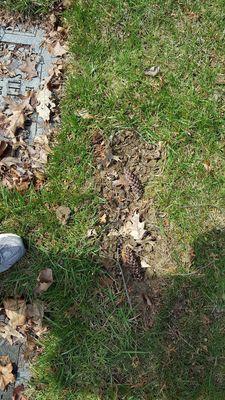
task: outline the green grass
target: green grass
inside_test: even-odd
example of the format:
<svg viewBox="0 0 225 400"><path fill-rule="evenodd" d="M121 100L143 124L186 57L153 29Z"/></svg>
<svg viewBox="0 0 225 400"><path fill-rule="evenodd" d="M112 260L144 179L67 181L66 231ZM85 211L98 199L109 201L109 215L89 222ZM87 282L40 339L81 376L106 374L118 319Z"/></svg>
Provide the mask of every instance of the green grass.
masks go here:
<svg viewBox="0 0 225 400"><path fill-rule="evenodd" d="M37 400L112 399L140 400L225 399L224 361L224 307L225 295L224 264L225 260L224 211L224 86L216 84L218 75L224 73L224 4L222 0L210 1L137 1L95 0L88 2L80 0L64 15L70 27L70 45L72 61L66 84L66 94L62 104L62 127L58 142L50 161L47 185L37 194L32 187L24 197L1 188L0 214L2 231L13 231L26 238L29 249L26 259L1 279L2 295L18 293L31 297L37 274L41 268L49 266L54 270L55 284L42 296L47 306L46 320L51 330L45 341L45 349L35 365L35 381L30 395ZM98 279L103 273L98 262L98 244L86 238L86 232L97 220L97 206L101 200L94 189L91 145L93 130L100 129L107 135L124 128L135 129L144 137L153 142L162 141L167 153L163 176L158 177L149 187L150 196L154 195L156 208L168 216L171 226L170 233L174 256L178 261L177 275L167 277L168 289L165 294L162 309L153 328L147 332L136 326L129 309L126 305L117 306L117 297L110 289L102 288ZM56 205L68 205L73 211L73 217L67 227L61 227L57 220L54 209ZM162 76L152 79L144 75L144 69L159 64ZM183 261L190 245L197 256L191 266ZM76 116L76 111L84 108L96 117L87 121ZM27 4L31 11L31 2L19 1L16 6L22 11ZM207 172L203 166L209 160L213 171ZM74 306L73 316L67 313Z"/></svg>
<svg viewBox="0 0 225 400"><path fill-rule="evenodd" d="M54 0L19 0L15 1L11 0L0 0L0 5L5 8L9 11L14 12L18 12L23 13L26 15L44 14L44 13L48 12L51 7L54 3L58 3Z"/></svg>

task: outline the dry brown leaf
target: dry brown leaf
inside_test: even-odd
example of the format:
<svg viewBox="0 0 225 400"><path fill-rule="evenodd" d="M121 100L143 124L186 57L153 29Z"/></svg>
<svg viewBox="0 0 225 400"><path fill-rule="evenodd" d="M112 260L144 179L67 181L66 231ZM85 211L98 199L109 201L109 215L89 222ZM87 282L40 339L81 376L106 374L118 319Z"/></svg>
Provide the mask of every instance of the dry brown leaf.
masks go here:
<svg viewBox="0 0 225 400"><path fill-rule="evenodd" d="M158 66L154 66L150 68L145 70L145 75L147 76L154 77L159 74L160 70L160 67Z"/></svg>
<svg viewBox="0 0 225 400"><path fill-rule="evenodd" d="M2 155L5 151L7 149L8 145L6 142L2 141L0 143L0 156L2 156Z"/></svg>
<svg viewBox="0 0 225 400"><path fill-rule="evenodd" d="M59 206L56 210L56 215L57 219L61 222L62 225L66 225L71 215L71 211L69 207L63 206Z"/></svg>
<svg viewBox="0 0 225 400"><path fill-rule="evenodd" d="M36 58L33 60L32 61L30 57L27 57L24 63L20 68L21 71L25 73L26 73L26 78L29 80L37 76L37 69L36 71L37 60Z"/></svg>
<svg viewBox="0 0 225 400"><path fill-rule="evenodd" d="M3 165L7 167L12 167L12 166L21 164L21 162L18 158L14 157L5 157L1 160L0 165Z"/></svg>
<svg viewBox="0 0 225 400"><path fill-rule="evenodd" d="M9 125L7 131L9 134L14 135L17 129L25 127L24 126L25 120L25 116L33 111L33 108L30 103L33 96L33 92L29 92L24 96L20 96L20 102L17 102L8 96L3 98L5 99L4 100L8 106L9 110L13 113L8 118Z"/></svg>
<svg viewBox="0 0 225 400"><path fill-rule="evenodd" d="M24 127L25 120L25 116L24 111L15 111L9 118L9 129L10 133L15 134L16 130Z"/></svg>
<svg viewBox="0 0 225 400"><path fill-rule="evenodd" d="M8 355L2 355L4 356L0 356L0 390L5 390L9 384L15 381L15 378L12 372L13 371L13 367Z"/></svg>
<svg viewBox="0 0 225 400"><path fill-rule="evenodd" d="M220 85L224 85L225 83L225 74L219 74L216 79L216 84Z"/></svg>
<svg viewBox="0 0 225 400"><path fill-rule="evenodd" d="M1 337L6 340L12 345L13 341L13 336L21 341L25 340L24 339L23 335L11 326L9 325L11 324L5 324L1 322L0 323L0 337Z"/></svg>
<svg viewBox="0 0 225 400"><path fill-rule="evenodd" d="M99 219L100 224L105 224L107 221L107 214L103 214Z"/></svg>
<svg viewBox="0 0 225 400"><path fill-rule="evenodd" d="M14 329L18 326L24 325L24 324L26 320L26 303L24 300L20 299L11 299L9 298L3 302L5 310L5 312L7 316L10 320L10 324Z"/></svg>
<svg viewBox="0 0 225 400"><path fill-rule="evenodd" d="M55 105L53 101L51 100L52 92L48 89L47 84L44 84L44 87L37 93L36 97L38 104L36 108L36 110L40 117L45 121L49 121L50 117L50 113L52 109L53 109Z"/></svg>
<svg viewBox="0 0 225 400"><path fill-rule="evenodd" d="M66 7L70 7L72 4L73 0L62 0L63 6Z"/></svg>
<svg viewBox="0 0 225 400"><path fill-rule="evenodd" d="M24 392L24 385L22 384L14 388L13 392L13 396L12 400L27 400L27 396L26 398L22 393Z"/></svg>
<svg viewBox="0 0 225 400"><path fill-rule="evenodd" d="M38 283L35 289L35 293L40 294L44 292L52 285L53 281L53 276L52 269L48 268L46 268L40 272L38 277L37 279Z"/></svg>
<svg viewBox="0 0 225 400"><path fill-rule="evenodd" d="M57 41L54 47L49 47L50 52L53 56L57 57L61 57L67 53L68 51L68 49L66 45L61 45L59 41Z"/></svg>
<svg viewBox="0 0 225 400"><path fill-rule="evenodd" d="M41 301L37 301L39 300L35 301L31 304L28 304L27 307L26 314L27 318L33 319L32 320L32 321L41 326L44 314L44 303Z"/></svg>
<svg viewBox="0 0 225 400"><path fill-rule="evenodd" d="M144 268L150 268L150 266L144 259L142 260L141 261L141 267Z"/></svg>
<svg viewBox="0 0 225 400"><path fill-rule="evenodd" d="M87 237L89 238L93 237L97 235L97 233L95 229L89 229L87 232Z"/></svg>
<svg viewBox="0 0 225 400"><path fill-rule="evenodd" d="M95 117L86 110L84 109L81 110L77 110L76 113L76 115L82 118L83 119L92 119Z"/></svg>
<svg viewBox="0 0 225 400"><path fill-rule="evenodd" d="M203 164L204 167L207 172L210 173L212 170L212 166L209 160L206 160Z"/></svg>
<svg viewBox="0 0 225 400"><path fill-rule="evenodd" d="M120 234L123 235L129 235L133 237L134 239L138 241L141 240L146 232L145 228L144 230L145 222L140 222L140 216L138 212L135 212L133 215L125 224L120 230Z"/></svg>
<svg viewBox="0 0 225 400"><path fill-rule="evenodd" d="M113 186L118 187L116 186L121 186L128 187L129 185L129 184L127 180L123 174L119 179L114 180L112 183Z"/></svg>

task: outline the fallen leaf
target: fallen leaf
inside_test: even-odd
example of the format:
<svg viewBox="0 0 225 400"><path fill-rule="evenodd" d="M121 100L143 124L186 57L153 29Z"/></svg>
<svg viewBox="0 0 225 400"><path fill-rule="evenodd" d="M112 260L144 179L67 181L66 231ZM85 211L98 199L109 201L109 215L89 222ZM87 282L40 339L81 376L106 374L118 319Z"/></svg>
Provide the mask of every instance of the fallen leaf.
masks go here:
<svg viewBox="0 0 225 400"><path fill-rule="evenodd" d="M71 215L71 211L69 207L63 206L59 206L56 210L56 215L57 219L61 222L62 225L66 225Z"/></svg>
<svg viewBox="0 0 225 400"><path fill-rule="evenodd" d="M219 74L216 79L216 84L220 85L224 85L225 83L225 74Z"/></svg>
<svg viewBox="0 0 225 400"><path fill-rule="evenodd" d="M97 235L97 233L95 229L89 229L87 232L87 237L89 238L93 237Z"/></svg>
<svg viewBox="0 0 225 400"><path fill-rule="evenodd" d="M14 328L18 326L24 325L24 324L26 320L26 303L24 300L20 299L13 299L9 298L3 302L4 308L5 308L5 312L10 321L10 325Z"/></svg>
<svg viewBox="0 0 225 400"><path fill-rule="evenodd" d="M88 114L90 113L86 110L82 109L83 110L78 110L76 111L76 115L84 119L92 119L95 117L91 114Z"/></svg>
<svg viewBox="0 0 225 400"><path fill-rule="evenodd" d="M212 166L209 160L206 160L203 164L204 167L207 172L210 173L212 170Z"/></svg>
<svg viewBox="0 0 225 400"><path fill-rule="evenodd" d="M0 165L8 166L6 167L11 167L11 166L20 164L20 160L18 158L14 157L5 157L1 160Z"/></svg>
<svg viewBox="0 0 225 400"><path fill-rule="evenodd" d="M23 128L25 123L25 116L24 111L19 111L14 112L12 116L9 117L9 123L10 123L9 127L9 131L14 134L15 133L17 129Z"/></svg>
<svg viewBox="0 0 225 400"><path fill-rule="evenodd" d="M160 70L160 67L158 66L154 66L150 68L145 70L145 72L144 72L146 76L154 77L159 74Z"/></svg>
<svg viewBox="0 0 225 400"><path fill-rule="evenodd" d="M38 300L32 303L27 305L26 314L27 318L31 318L30 319L37 324L42 324L42 322L44 314L44 304L42 301L38 301Z"/></svg>
<svg viewBox="0 0 225 400"><path fill-rule="evenodd" d="M65 45L61 45L59 41L57 41L54 47L49 47L50 52L53 56L58 57L62 57L64 55L68 52L68 47Z"/></svg>
<svg viewBox="0 0 225 400"><path fill-rule="evenodd" d="M2 141L0 143L0 156L2 156L2 155L5 151L7 149L8 145L6 142Z"/></svg>
<svg viewBox="0 0 225 400"><path fill-rule="evenodd" d="M70 7L72 4L73 0L62 0L63 6L66 7Z"/></svg>
<svg viewBox="0 0 225 400"><path fill-rule="evenodd" d="M107 214L103 214L99 219L100 224L105 224L107 221Z"/></svg>
<svg viewBox="0 0 225 400"><path fill-rule="evenodd" d="M27 57L24 63L20 68L21 71L25 73L26 73L26 77L29 81L30 80L38 75L37 72L36 67L37 63L37 59L31 60L31 58L29 57Z"/></svg>
<svg viewBox="0 0 225 400"><path fill-rule="evenodd" d="M120 234L123 235L129 235L133 237L137 241L142 239L146 231L144 228L145 224L145 222L140 222L140 216L138 212L135 212L133 215L125 224L120 230Z"/></svg>
<svg viewBox="0 0 225 400"><path fill-rule="evenodd" d="M25 123L26 118L25 117L33 111L33 108L30 103L33 96L33 92L29 92L24 96L20 96L19 100L21 101L17 102L8 96L3 98L8 106L9 110L13 113L8 118L9 125L7 129L7 133L8 132L12 135L14 135L17 129L23 128Z"/></svg>
<svg viewBox="0 0 225 400"><path fill-rule="evenodd" d="M27 400L27 399L22 393L24 392L24 388L25 389L23 384L20 385L14 388L13 393L13 395L12 400Z"/></svg>
<svg viewBox="0 0 225 400"><path fill-rule="evenodd" d="M40 117L45 121L49 121L50 117L51 110L53 109L55 105L53 101L51 100L52 94L52 92L48 89L47 84L44 84L44 87L37 93L36 97L38 104L36 108L36 110Z"/></svg>
<svg viewBox="0 0 225 400"><path fill-rule="evenodd" d="M8 355L2 355L4 356L0 356L0 390L5 390L9 384L15 381L15 378L12 372L13 371L13 367Z"/></svg>
<svg viewBox="0 0 225 400"><path fill-rule="evenodd" d="M13 343L13 337L14 337L21 340L19 341L24 341L24 339L23 335L14 328L8 324L6 324L2 322L0 322L0 337L1 337L6 340L12 345Z"/></svg>
<svg viewBox="0 0 225 400"><path fill-rule="evenodd" d="M53 276L52 269L48 268L46 268L39 273L39 275L37 279L38 283L35 289L35 293L38 294L40 294L44 292L52 285L53 281Z"/></svg>
<svg viewBox="0 0 225 400"><path fill-rule="evenodd" d="M145 260L141 260L141 267L144 268L152 268L150 266Z"/></svg>

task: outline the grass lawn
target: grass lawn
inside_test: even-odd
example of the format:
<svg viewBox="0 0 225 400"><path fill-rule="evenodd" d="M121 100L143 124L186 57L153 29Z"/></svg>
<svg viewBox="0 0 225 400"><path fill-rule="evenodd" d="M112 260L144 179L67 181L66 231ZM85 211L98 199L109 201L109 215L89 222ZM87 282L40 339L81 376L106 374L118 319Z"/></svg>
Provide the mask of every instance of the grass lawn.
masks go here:
<svg viewBox="0 0 225 400"><path fill-rule="evenodd" d="M32 188L23 196L0 187L0 208L1 230L16 232L26 239L29 250L26 257L20 265L1 277L1 296L17 293L31 297L38 271L44 267L52 267L56 283L42 296L47 305L46 322L51 329L44 343L45 347L35 366L35 379L30 398L37 400L113 399L182 400L186 399L217 400L225 398L225 337L224 333L225 311L225 201L224 147L225 143L224 105L225 87L224 48L224 4L223 0L209 1L172 0L154 1L79 0L63 15L70 28L71 65L66 78L66 93L62 102L62 128L49 164L47 185L38 193ZM166 277L168 283L162 308L152 329L145 331L135 324L135 320L127 304L118 306L116 295L99 283L103 273L98 262L98 240L87 240L87 231L96 223L98 206L101 200L94 188L91 140L94 131L99 128L107 135L124 128L134 129L151 142L162 142L167 154L163 174L155 178L148 189L149 196L154 196L156 208L168 217L173 255L177 263L177 273ZM15 3L10 0L0 0L1 4L25 12L46 10L48 1L19 0ZM59 224L53 208L59 205L69 206L73 212L72 220L65 228ZM144 70L154 65L160 66L161 74L154 79L145 76ZM82 120L75 112L84 108L95 117L91 120ZM195 255L192 265L184 260L191 248Z"/></svg>

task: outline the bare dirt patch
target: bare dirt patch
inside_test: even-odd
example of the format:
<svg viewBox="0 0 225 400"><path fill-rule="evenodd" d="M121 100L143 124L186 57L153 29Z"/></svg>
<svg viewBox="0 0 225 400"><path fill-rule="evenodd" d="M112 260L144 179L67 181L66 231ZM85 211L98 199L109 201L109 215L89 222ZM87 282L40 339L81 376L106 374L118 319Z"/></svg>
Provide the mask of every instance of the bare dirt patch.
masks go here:
<svg viewBox="0 0 225 400"><path fill-rule="evenodd" d="M146 325L151 326L160 303L161 295L166 282L165 274L174 270L174 266L170 253L170 247L165 233L161 232L158 221L153 199L145 193L145 189L148 184L160 171L164 155L162 144L150 144L143 140L136 132L125 130L113 135L108 141L104 140L100 132L96 132L93 138L95 161L98 171L96 177L96 185L105 202L100 207L100 224L105 226L104 232L101 239L101 260L107 271L122 284L124 278L128 296L131 304L144 319Z"/></svg>

